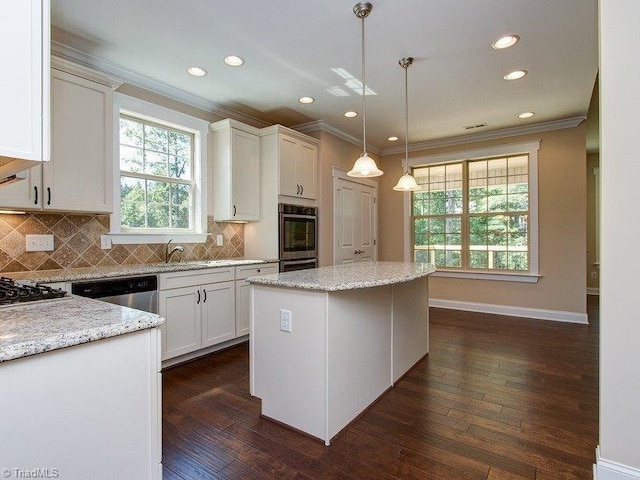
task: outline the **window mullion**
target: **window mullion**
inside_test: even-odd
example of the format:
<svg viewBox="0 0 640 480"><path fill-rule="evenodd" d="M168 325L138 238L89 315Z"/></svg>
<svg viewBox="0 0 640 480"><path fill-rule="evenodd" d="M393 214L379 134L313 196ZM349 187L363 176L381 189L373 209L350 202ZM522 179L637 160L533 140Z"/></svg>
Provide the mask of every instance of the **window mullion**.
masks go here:
<svg viewBox="0 0 640 480"><path fill-rule="evenodd" d="M469 201L469 181L468 177L469 171L468 163L467 161L462 162L462 203L461 248L461 264L463 269L470 269L469 252L469 245L470 241L469 232L469 213L468 209Z"/></svg>

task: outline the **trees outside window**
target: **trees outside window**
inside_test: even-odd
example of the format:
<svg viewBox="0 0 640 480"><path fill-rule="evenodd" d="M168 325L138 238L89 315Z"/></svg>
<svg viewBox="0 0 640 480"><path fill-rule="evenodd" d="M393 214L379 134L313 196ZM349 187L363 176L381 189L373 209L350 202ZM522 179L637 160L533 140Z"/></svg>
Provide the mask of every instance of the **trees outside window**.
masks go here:
<svg viewBox="0 0 640 480"><path fill-rule="evenodd" d="M434 263L439 268L456 270L528 272L530 268L529 235L529 155L515 155L496 158L479 159L413 168L413 174L423 190L412 193L412 214L413 261Z"/></svg>
<svg viewBox="0 0 640 480"><path fill-rule="evenodd" d="M121 115L119 127L120 175L120 210L121 226L123 230L168 230L187 231L193 229L193 198L195 189L193 157L194 147L194 136L191 132L182 131L126 115Z"/></svg>

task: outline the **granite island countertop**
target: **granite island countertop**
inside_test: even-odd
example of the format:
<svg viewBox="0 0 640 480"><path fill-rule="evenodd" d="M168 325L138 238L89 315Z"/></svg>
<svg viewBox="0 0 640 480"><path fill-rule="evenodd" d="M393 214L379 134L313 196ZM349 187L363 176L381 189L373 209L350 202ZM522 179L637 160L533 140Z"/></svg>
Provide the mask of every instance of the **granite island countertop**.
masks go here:
<svg viewBox="0 0 640 480"><path fill-rule="evenodd" d="M250 277L245 280L251 284L322 291L339 291L374 287L406 282L430 275L436 270L434 265L426 263L398 262L363 262L287 272Z"/></svg>
<svg viewBox="0 0 640 480"><path fill-rule="evenodd" d="M28 303L0 308L0 363L28 356L160 326L165 320L158 315L82 297L71 296L58 300Z"/></svg>
<svg viewBox="0 0 640 480"><path fill-rule="evenodd" d="M15 280L31 280L43 283L62 282L142 275L180 271L199 270L210 268L216 268L277 262L279 260L257 259L231 258L229 259L201 260L180 262L122 265L95 267L87 267L52 270L41 270L25 272L14 272L4 273L1 275Z"/></svg>

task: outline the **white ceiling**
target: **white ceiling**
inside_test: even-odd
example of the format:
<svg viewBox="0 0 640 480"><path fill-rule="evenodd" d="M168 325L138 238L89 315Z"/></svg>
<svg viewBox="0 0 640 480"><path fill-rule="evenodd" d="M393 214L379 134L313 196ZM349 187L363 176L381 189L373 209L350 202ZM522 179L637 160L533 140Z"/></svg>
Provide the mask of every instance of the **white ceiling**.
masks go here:
<svg viewBox="0 0 640 480"><path fill-rule="evenodd" d="M346 80L332 70L339 67L361 78L361 21L351 12L356 0L321 0L314 3L295 0L52 0L53 39L75 49L75 56L95 66L113 66L129 73L131 77L165 87L167 92L187 92L198 102L231 108L263 121L291 126L319 119L357 138L362 138L362 116L350 120L342 116L346 110L361 111L361 96L344 85ZM416 58L409 70L409 143L413 143L581 116L587 113L597 71L597 0L373 0L373 11L366 20L367 84L378 95L367 97L367 142L380 149L393 146L386 138L394 133L404 140L404 71L396 62L405 55ZM490 45L496 38L509 33L519 34L521 41L513 48L495 51ZM222 60L229 53L244 57L247 63L238 69L226 66ZM522 80L507 82L501 77L514 69L526 69L530 73ZM204 66L210 74L202 78L191 77L185 70L190 65ZM298 103L299 96L310 95L317 100L308 106ZM537 112L534 118L520 121L516 115L529 110ZM328 91L338 86L349 95L337 97ZM484 123L488 126L466 132L464 126Z"/></svg>

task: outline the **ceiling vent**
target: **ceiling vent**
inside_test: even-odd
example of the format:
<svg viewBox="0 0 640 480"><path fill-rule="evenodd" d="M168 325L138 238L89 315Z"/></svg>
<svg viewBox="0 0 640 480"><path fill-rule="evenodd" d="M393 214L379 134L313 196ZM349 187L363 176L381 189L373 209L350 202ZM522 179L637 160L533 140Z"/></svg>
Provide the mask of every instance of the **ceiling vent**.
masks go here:
<svg viewBox="0 0 640 480"><path fill-rule="evenodd" d="M485 127L488 125L485 123L481 123L483 124L479 124L462 127L466 130L470 130L480 128Z"/></svg>

